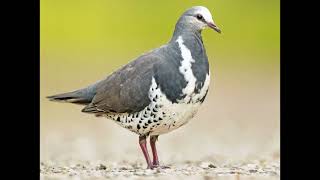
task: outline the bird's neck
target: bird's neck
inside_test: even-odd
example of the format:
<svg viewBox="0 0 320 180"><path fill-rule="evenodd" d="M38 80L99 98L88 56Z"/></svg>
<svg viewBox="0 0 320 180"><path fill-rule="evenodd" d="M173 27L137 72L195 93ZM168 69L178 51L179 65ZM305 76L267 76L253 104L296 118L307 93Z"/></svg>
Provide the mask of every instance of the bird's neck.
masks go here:
<svg viewBox="0 0 320 180"><path fill-rule="evenodd" d="M177 24L174 31L172 38L170 41L170 42L174 42L180 37L178 36L187 37L193 37L192 39L199 41L202 43L202 38L201 33L202 31L189 26L184 24Z"/></svg>

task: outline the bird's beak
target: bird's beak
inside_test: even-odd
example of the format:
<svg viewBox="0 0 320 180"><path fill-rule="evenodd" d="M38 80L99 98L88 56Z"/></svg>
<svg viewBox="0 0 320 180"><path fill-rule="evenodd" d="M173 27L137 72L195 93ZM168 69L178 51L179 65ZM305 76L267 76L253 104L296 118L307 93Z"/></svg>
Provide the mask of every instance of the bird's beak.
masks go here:
<svg viewBox="0 0 320 180"><path fill-rule="evenodd" d="M214 23L210 22L208 22L207 25L214 30L219 33L221 33L221 31Z"/></svg>

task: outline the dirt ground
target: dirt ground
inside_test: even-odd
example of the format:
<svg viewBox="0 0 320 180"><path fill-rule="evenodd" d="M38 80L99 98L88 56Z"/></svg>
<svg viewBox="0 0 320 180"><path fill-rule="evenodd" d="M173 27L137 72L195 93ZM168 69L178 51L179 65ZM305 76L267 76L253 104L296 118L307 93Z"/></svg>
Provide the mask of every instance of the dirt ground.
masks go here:
<svg viewBox="0 0 320 180"><path fill-rule="evenodd" d="M41 179L46 179L50 180L57 179L119 179L182 179L202 179L206 180L221 179L231 180L246 179L256 180L263 179L279 179L280 172L279 161L275 160L271 161L261 160L259 161L254 161L243 163L236 163L220 165L213 161L191 162L187 161L176 164L169 164L169 168L161 169L161 168L150 170L145 168L145 164L140 162L131 163L129 162L125 162L115 163L99 161L93 162L66 162L59 165L52 162L41 162Z"/></svg>

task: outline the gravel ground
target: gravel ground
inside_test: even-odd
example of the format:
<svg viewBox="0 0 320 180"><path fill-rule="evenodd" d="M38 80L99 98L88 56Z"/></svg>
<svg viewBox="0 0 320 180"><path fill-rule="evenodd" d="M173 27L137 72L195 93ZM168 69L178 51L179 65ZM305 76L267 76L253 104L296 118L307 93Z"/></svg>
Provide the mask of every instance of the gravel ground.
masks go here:
<svg viewBox="0 0 320 180"><path fill-rule="evenodd" d="M214 179L280 179L280 165L279 161L265 161L261 160L259 161L254 161L243 163L236 163L219 166L211 162L184 162L176 164L169 164L170 168L164 169L152 169L154 170L145 169L145 164L141 162L131 163L128 162L114 163L100 161L92 162L65 162L59 165L49 161L41 162L40 169L40 176L42 180L67 179L91 179L89 180L98 179L206 179L204 180Z"/></svg>

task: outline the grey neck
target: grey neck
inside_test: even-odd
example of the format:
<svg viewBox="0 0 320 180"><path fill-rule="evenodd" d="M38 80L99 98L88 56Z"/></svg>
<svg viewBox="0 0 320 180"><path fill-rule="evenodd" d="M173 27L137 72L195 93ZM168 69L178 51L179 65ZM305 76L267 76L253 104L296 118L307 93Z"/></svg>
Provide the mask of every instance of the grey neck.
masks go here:
<svg viewBox="0 0 320 180"><path fill-rule="evenodd" d="M202 39L201 32L203 31L196 29L188 24L183 22L183 20L179 20L175 27L175 29L171 40L169 41L171 42L175 42L179 36L186 37L192 37L196 39L201 41L202 44Z"/></svg>

